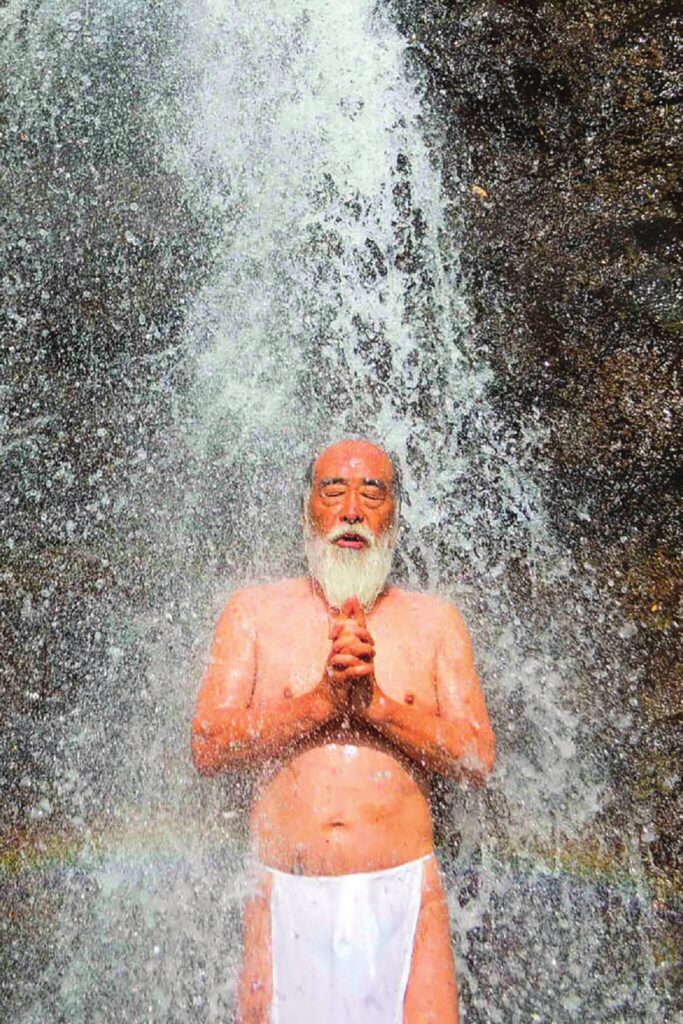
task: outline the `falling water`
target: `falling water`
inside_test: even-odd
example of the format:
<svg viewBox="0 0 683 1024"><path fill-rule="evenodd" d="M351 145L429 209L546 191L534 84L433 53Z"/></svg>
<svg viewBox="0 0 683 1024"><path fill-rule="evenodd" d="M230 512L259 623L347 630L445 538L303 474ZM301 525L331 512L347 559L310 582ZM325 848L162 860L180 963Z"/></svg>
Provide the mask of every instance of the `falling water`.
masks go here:
<svg viewBox="0 0 683 1024"><path fill-rule="evenodd" d="M442 784L435 800L441 856L447 878L465 1021L659 1020L644 885L635 835L621 837L621 865L610 874L611 836L601 833L600 817L615 798L597 740L600 711L594 694L620 669L600 637L620 627L600 603L587 571L576 566L552 529L543 496L542 425L530 420L511 429L498 416L490 394L493 376L471 326L458 259L458 212L444 198L438 126L428 119L422 85L406 61L406 43L384 8L369 2L187 0L164 63L141 82L142 102L152 103L159 160L211 227L203 286L178 297L186 307L180 344L163 353L144 385L144 411L125 428L127 473L102 499L103 515L124 515L116 556L131 593L92 606L99 653L98 671L80 681L69 714L41 726L43 757L54 762L50 794L37 793L32 815L48 829L58 806L66 845L52 866L25 867L23 885L34 916L31 937L43 951L28 972L16 960L12 1019L21 1022L229 1020L237 970L247 784L241 779L195 779L188 758L189 721L215 615L232 587L303 570L297 503L303 471L312 453L333 439L356 433L379 440L397 456L406 483L397 577L406 586L443 592L461 608L469 624L499 743L499 765L487 793L466 793ZM106 16L53 0L34 22L29 47L35 56L55 27L66 26L85 75L91 46L149 22L135 0L112 3ZM143 444L134 429L156 412L164 427ZM64 52L40 57L54 71ZM141 241L124 225L134 249Z"/></svg>

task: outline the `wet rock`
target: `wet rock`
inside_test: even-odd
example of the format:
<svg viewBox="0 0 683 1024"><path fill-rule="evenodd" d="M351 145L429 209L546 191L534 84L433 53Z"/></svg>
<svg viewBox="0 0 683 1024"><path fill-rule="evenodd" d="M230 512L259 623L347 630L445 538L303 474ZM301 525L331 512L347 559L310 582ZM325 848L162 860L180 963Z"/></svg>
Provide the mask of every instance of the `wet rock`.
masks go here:
<svg viewBox="0 0 683 1024"><path fill-rule="evenodd" d="M664 0L647 3L511 2L398 3L416 78L424 83L426 107L437 113L444 135L444 182L461 214L458 223L481 343L497 369L496 398L511 424L532 410L548 431L544 453L550 462L556 527L571 543L581 562L593 566L610 600L619 601L628 620L639 623L632 652L634 671L643 675L638 704L643 736L623 775L624 792L653 813L658 832L644 856L651 883L673 900L683 884L682 861L672 790L673 766L680 757L680 693L675 642L680 621L680 564L675 509L681 414L679 372L681 317L680 227L675 153L680 129L680 20L676 6Z"/></svg>

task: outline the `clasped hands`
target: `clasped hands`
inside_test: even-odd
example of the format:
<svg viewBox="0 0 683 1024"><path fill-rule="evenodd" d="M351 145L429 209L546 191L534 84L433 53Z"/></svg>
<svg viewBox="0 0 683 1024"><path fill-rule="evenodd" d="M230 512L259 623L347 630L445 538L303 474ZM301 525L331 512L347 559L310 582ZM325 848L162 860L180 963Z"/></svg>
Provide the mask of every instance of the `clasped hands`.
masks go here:
<svg viewBox="0 0 683 1024"><path fill-rule="evenodd" d="M374 642L367 628L365 614L360 603L355 596L344 603L338 615L332 616L330 634L332 645L326 666L331 703L341 711L349 711L361 714L381 695L374 678Z"/></svg>

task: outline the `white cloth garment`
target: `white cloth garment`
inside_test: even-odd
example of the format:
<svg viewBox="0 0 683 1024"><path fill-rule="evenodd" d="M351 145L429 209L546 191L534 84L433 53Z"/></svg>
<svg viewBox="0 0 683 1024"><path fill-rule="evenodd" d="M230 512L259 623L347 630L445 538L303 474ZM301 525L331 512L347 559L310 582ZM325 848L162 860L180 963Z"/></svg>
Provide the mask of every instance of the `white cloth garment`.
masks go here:
<svg viewBox="0 0 683 1024"><path fill-rule="evenodd" d="M271 903L271 936L273 983L271 1024L402 1024L404 998L410 972L415 934L421 901L424 864L432 855L385 870L339 876L301 876L265 868L272 876Z"/></svg>

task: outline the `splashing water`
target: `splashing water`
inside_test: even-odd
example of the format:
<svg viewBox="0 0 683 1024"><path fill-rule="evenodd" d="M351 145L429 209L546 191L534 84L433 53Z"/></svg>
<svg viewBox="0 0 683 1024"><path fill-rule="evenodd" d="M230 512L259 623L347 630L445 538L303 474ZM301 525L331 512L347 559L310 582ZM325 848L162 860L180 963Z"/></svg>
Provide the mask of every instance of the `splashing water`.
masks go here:
<svg viewBox="0 0 683 1024"><path fill-rule="evenodd" d="M37 925L54 945L38 976L21 982L14 1020L221 1021L230 1017L238 956L246 784L238 780L197 780L188 762L189 720L215 613L231 588L249 579L272 578L303 570L298 501L304 466L320 446L352 432L375 438L396 453L406 488L397 576L406 586L440 591L455 600L470 625L499 744L499 767L487 793L471 794L440 785L435 799L466 1021L658 1019L643 880L634 837L624 836L618 861L596 823L613 798L607 773L596 755L594 691L619 670L597 643L591 621L611 629L589 580L580 575L552 530L542 497L541 426L505 427L490 397L492 375L468 317L466 289L459 273L457 216L442 192L438 127L426 122L420 86L407 72L406 43L383 10L368 2L259 3L186 0L184 41L175 36L175 62L189 70L180 90L188 111L182 123L160 116L166 171L178 177L220 230L209 279L188 308L182 348L172 357L183 366L182 385L170 374L155 397L173 408L162 435L117 499L135 501L147 551L128 571L150 575L145 597L105 612L110 643L105 671L79 691L78 714L63 725L57 783L71 838L47 846L35 875L33 906L50 883L50 849L61 892L50 923ZM133 1L111 7L109 25L131 24L140 9ZM59 21L75 13L55 1L46 12Z"/></svg>

